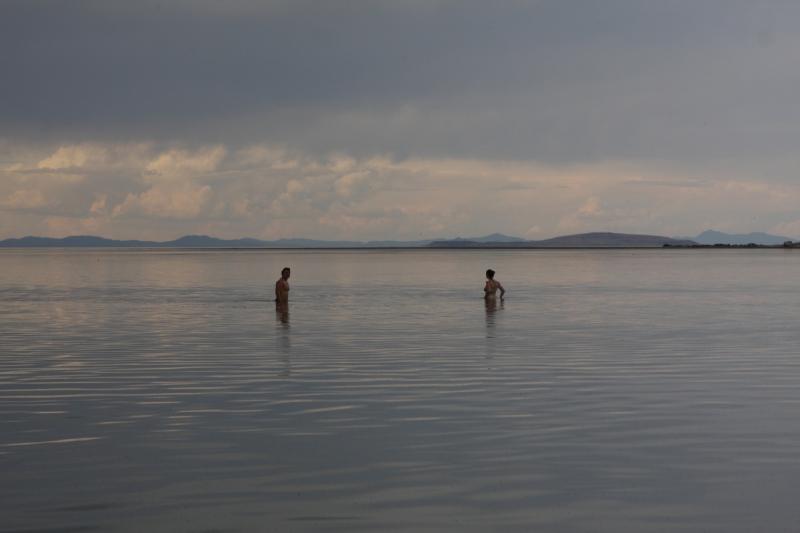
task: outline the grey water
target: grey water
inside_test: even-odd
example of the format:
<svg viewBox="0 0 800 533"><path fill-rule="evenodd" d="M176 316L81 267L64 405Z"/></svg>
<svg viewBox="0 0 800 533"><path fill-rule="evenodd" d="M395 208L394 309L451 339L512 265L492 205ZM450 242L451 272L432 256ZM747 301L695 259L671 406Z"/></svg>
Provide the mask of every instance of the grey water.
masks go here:
<svg viewBox="0 0 800 533"><path fill-rule="evenodd" d="M0 532L444 531L674 532L798 531L800 516L800 252L789 250L472 250L304 251L58 250L0 250ZM276 311L271 291L283 265L292 268L289 312ZM508 291L506 299L487 306L482 297L485 270L491 266Z"/></svg>

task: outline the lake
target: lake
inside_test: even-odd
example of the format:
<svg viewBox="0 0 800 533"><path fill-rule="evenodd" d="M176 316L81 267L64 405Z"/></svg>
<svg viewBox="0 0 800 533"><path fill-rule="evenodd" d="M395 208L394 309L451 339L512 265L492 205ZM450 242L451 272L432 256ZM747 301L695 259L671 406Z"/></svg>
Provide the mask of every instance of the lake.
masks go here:
<svg viewBox="0 0 800 533"><path fill-rule="evenodd" d="M705 532L798 531L800 520L800 254L795 250L363 250L0 250L0 532L52 532L422 531ZM508 291L505 301L487 307L482 295L485 269L492 268ZM292 268L289 311L275 311L273 285L284 265Z"/></svg>

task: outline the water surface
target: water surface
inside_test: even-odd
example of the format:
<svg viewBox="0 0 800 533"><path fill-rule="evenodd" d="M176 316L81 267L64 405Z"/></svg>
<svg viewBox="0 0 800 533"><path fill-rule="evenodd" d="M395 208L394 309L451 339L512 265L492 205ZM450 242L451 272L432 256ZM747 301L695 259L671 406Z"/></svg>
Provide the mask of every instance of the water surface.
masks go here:
<svg viewBox="0 0 800 533"><path fill-rule="evenodd" d="M655 531L797 531L800 526L800 327L800 254L792 250L428 251L272 251L0 250L0 531L488 531L646 532ZM491 266L509 292L504 302L488 307L482 299L483 272ZM276 312L271 290L283 265L292 267L289 313Z"/></svg>

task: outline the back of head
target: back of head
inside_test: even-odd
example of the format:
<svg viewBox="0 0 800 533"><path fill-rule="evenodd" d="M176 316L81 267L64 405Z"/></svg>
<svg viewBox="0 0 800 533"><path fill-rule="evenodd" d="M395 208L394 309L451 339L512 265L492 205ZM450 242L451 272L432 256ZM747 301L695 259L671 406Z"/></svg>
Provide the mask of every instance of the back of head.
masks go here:
<svg viewBox="0 0 800 533"><path fill-rule="evenodd" d="M488 269L486 272L486 277L489 279L493 279L494 275L495 275L495 271L491 269Z"/></svg>

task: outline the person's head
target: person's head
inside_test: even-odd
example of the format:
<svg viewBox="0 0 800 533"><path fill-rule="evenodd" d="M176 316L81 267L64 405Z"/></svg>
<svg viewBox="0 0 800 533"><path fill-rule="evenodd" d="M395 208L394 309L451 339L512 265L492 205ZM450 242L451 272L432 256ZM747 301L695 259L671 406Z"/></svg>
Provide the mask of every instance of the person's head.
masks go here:
<svg viewBox="0 0 800 533"><path fill-rule="evenodd" d="M491 269L489 269L486 271L486 275L487 279L493 279L495 274L495 271Z"/></svg>
<svg viewBox="0 0 800 533"><path fill-rule="evenodd" d="M284 279L288 279L290 276L290 272L291 272L289 267L284 267L281 271L281 277Z"/></svg>

